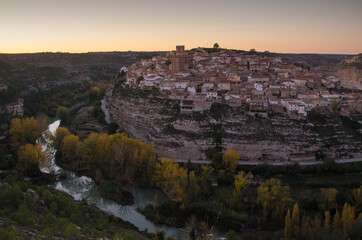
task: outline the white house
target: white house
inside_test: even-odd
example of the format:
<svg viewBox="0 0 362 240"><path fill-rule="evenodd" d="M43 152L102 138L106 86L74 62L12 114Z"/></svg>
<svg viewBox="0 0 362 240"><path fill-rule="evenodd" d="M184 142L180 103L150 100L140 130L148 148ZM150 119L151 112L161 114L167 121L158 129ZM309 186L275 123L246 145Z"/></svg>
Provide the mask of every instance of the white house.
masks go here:
<svg viewBox="0 0 362 240"><path fill-rule="evenodd" d="M223 91L223 90L230 91L230 82L228 81L223 81L219 83L218 84L218 90Z"/></svg>
<svg viewBox="0 0 362 240"><path fill-rule="evenodd" d="M187 80L179 80L175 82L175 88L180 89L186 89L189 83L189 81Z"/></svg>

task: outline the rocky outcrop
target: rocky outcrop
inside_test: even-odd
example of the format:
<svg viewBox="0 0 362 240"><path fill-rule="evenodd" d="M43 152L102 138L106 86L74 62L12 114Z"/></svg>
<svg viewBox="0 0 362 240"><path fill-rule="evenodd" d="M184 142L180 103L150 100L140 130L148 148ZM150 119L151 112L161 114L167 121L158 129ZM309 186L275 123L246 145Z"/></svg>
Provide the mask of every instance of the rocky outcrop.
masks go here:
<svg viewBox="0 0 362 240"><path fill-rule="evenodd" d="M338 65L337 74L341 81L341 86L346 88L362 90L362 54L346 59L345 59Z"/></svg>
<svg viewBox="0 0 362 240"><path fill-rule="evenodd" d="M329 140L318 136L316 132L311 130L310 124L295 121L283 116L276 116L271 119L255 118L249 117L239 108L231 108L221 105L207 113L190 115L179 114L179 105L178 101L165 99L161 99L155 95L136 90L120 88L116 90L109 89L106 97L112 123L116 122L122 129L132 137L145 141L154 146L157 156L178 159L207 160L206 153L207 149L215 147L214 143L215 137L215 125L221 126L222 147L226 149L231 148L239 152L242 158L246 160L259 160L264 159L287 160L291 153L314 153L321 150L331 156L343 152L351 154L355 152L361 152L359 148L360 144L349 142L350 138L342 134L336 137L337 145L331 149L328 144Z"/></svg>

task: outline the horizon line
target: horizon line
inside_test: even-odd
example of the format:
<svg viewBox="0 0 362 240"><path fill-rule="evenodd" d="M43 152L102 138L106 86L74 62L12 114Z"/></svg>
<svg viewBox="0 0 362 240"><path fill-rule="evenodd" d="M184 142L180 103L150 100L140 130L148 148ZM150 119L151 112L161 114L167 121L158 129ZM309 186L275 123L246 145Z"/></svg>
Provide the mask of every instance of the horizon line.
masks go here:
<svg viewBox="0 0 362 240"><path fill-rule="evenodd" d="M175 50L173 49L171 50L126 50L102 51L103 50L97 51L78 52L58 51L51 51L29 52L0 52L1 55L10 54L8 55L25 54L42 54L46 53L57 54L79 54L100 53L110 53L121 52L119 53L136 52L140 53L143 52L169 52ZM362 54L362 52L356 53L330 53L308 52L281 52L261 51L257 51L258 50L254 51L257 53L278 54L299 54L304 55L308 54L323 55L357 55ZM221 50L240 51L250 52L250 50L237 49L233 49L221 48ZM190 51L190 50L199 48L206 49L212 49L212 47L195 47L195 48L184 50L186 51Z"/></svg>

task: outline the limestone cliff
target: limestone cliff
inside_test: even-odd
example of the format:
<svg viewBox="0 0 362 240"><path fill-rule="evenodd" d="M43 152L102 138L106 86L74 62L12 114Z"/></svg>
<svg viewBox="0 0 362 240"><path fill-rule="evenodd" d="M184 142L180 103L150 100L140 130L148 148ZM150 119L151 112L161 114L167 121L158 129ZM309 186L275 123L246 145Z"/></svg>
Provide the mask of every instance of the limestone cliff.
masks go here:
<svg viewBox="0 0 362 240"><path fill-rule="evenodd" d="M255 118L248 117L241 108L230 108L221 104L212 108L210 112L203 114L183 115L179 113L178 101L160 98L158 94L147 91L120 88L109 90L106 97L111 120L118 123L120 127L132 137L140 139L153 145L157 154L161 157L180 159L206 160L206 149L215 147L215 127L219 126L223 149L231 148L239 152L243 159L253 161L262 159L267 155L268 159L283 160L288 160L291 153L309 152L313 154L320 150L333 157L337 154L348 154L361 153L361 142L357 143L349 136L342 132L337 132L331 144L331 136L324 137L319 135L310 124L295 121L283 116L276 116L271 119ZM333 147L329 146L333 143Z"/></svg>
<svg viewBox="0 0 362 240"><path fill-rule="evenodd" d="M362 90L362 54L349 58L344 59L338 66L337 73L337 74L341 81L341 86L346 88Z"/></svg>

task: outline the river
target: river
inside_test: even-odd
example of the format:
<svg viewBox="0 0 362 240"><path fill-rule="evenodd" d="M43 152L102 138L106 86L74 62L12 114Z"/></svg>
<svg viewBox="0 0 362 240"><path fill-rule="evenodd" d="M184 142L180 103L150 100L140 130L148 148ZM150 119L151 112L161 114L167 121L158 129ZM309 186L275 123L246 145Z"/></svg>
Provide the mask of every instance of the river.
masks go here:
<svg viewBox="0 0 362 240"><path fill-rule="evenodd" d="M45 172L52 172L65 175L67 177L48 186L51 188L65 192L70 195L76 200L86 199L89 204L94 204L100 209L135 225L138 229L142 231L147 229L148 232L155 233L157 229L163 230L166 237L172 236L176 239L188 239L187 234L183 229L180 229L163 225L157 225L146 219L145 216L135 210L139 207L143 207L148 204L160 204L166 201L170 201L164 193L158 189L151 189L133 188L134 204L131 206L122 205L110 200L101 197L96 185L91 178L84 176L77 176L74 172L66 170L56 165L55 158L55 154L56 150L51 145L52 142L50 136L53 135L60 124L59 120L49 125L48 131L44 132L39 142L42 145L43 151L47 153L49 157L49 167L41 170Z"/></svg>

